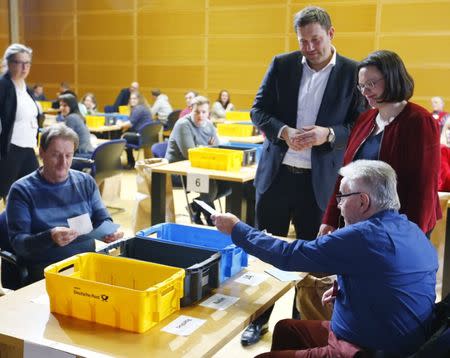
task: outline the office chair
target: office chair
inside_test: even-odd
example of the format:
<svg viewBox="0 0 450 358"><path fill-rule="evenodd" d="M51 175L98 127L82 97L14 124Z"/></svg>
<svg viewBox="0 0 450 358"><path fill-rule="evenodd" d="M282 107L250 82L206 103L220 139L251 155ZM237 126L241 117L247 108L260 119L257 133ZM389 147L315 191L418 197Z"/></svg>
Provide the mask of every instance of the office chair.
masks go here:
<svg viewBox="0 0 450 358"><path fill-rule="evenodd" d="M78 169L91 175L95 180L101 192L102 190L102 185L105 179L111 177L120 173L122 169L121 156L126 144L126 140L122 139L118 139L116 140L112 140L101 144L93 151L91 158L74 157L73 160L72 167L76 167ZM106 207L117 210L115 212L123 212L125 209L109 206Z"/></svg>
<svg viewBox="0 0 450 358"><path fill-rule="evenodd" d="M14 252L9 241L7 222L6 217L6 211L3 211L0 215L0 247L1 269L1 283L4 288L15 290L20 288L26 285L28 275L28 271L26 267L20 263L20 261Z"/></svg>
<svg viewBox="0 0 450 358"><path fill-rule="evenodd" d="M168 142L166 141L162 142L153 144L151 148L152 153L155 158L164 158L168 147Z"/></svg>
<svg viewBox="0 0 450 358"><path fill-rule="evenodd" d="M176 122L179 118L179 116L181 112L182 111L178 109L171 112L168 116L167 122L164 126L163 131L164 129L163 136L164 138L168 138Z"/></svg>
<svg viewBox="0 0 450 358"><path fill-rule="evenodd" d="M152 122L143 127L138 133L139 140L138 144L128 143L126 145L127 148L131 148L135 150L144 149L144 158L150 157L151 151L151 147L154 143L158 143L160 138L160 134L162 130L162 124L159 122Z"/></svg>

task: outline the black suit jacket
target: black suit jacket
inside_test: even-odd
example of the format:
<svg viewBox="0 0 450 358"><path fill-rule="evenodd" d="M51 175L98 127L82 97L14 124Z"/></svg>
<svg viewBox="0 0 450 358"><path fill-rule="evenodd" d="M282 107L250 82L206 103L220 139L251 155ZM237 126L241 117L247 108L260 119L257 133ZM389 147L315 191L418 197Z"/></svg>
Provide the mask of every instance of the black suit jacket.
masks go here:
<svg viewBox="0 0 450 358"><path fill-rule="evenodd" d="M252 122L265 133L266 137L255 180L256 191L263 193L270 187L280 168L283 159L288 147L284 140L280 140L277 136L281 128L285 125L296 128L298 99L301 78L303 69L302 56L299 50L291 53L279 55L274 58L261 84L251 111ZM337 178L337 171L342 166L343 156L351 126L363 109L358 106L360 97L355 88L356 68L357 63L337 54L336 63L331 72L326 87L316 121L316 126L333 127L336 137L334 144L325 143L320 146L314 146L311 153L312 169L312 177L314 192L317 203L321 209L325 209Z"/></svg>

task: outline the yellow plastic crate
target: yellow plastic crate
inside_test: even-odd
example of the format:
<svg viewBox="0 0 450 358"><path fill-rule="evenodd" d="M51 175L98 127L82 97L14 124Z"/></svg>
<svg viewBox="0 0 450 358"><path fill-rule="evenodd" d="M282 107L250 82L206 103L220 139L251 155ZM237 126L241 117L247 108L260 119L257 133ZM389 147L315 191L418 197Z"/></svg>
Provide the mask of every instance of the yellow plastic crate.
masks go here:
<svg viewBox="0 0 450 358"><path fill-rule="evenodd" d="M44 270L47 292L50 299L50 310L53 312L126 330L141 333L146 331L171 314L180 309L180 299L183 294L183 282L185 274L183 269L136 260L93 253L83 253L49 266ZM73 266L73 272L60 272Z"/></svg>
<svg viewBox="0 0 450 358"><path fill-rule="evenodd" d="M254 126L253 125L245 124L238 124L218 123L217 126L218 135L221 136L234 136L241 137L252 136L254 130Z"/></svg>
<svg viewBox="0 0 450 358"><path fill-rule="evenodd" d="M105 117L103 116L96 116L86 115L85 117L86 121L86 125L91 128L97 128L105 125Z"/></svg>
<svg viewBox="0 0 450 358"><path fill-rule="evenodd" d="M46 110L52 109L52 102L50 101L38 101L40 104L43 111L48 111Z"/></svg>
<svg viewBox="0 0 450 358"><path fill-rule="evenodd" d="M119 106L118 109L120 114L129 115L130 115L130 107L127 105L123 105L125 106Z"/></svg>
<svg viewBox="0 0 450 358"><path fill-rule="evenodd" d="M227 111L225 115L226 120L230 120L237 121L235 120L244 121L249 121L251 120L250 116L250 112L246 111Z"/></svg>
<svg viewBox="0 0 450 358"><path fill-rule="evenodd" d="M192 148L188 150L188 156L192 167L196 167L216 170L231 171L238 171L241 169L243 158L243 151L239 151L235 150L214 148L204 147L198 148Z"/></svg>

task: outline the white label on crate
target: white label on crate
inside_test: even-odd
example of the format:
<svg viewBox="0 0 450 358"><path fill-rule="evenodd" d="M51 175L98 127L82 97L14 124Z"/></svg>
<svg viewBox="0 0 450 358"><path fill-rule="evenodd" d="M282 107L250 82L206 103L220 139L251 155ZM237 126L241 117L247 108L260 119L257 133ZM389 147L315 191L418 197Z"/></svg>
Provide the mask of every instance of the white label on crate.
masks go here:
<svg viewBox="0 0 450 358"><path fill-rule="evenodd" d="M37 344L30 342L24 341L24 345L23 358L35 358L39 357L54 358L75 358L75 355L64 352L48 347Z"/></svg>
<svg viewBox="0 0 450 358"><path fill-rule="evenodd" d="M206 275L202 277L202 287L208 284L209 282L209 275Z"/></svg>
<svg viewBox="0 0 450 358"><path fill-rule="evenodd" d="M256 286L265 281L268 277L267 275L263 273L245 272L245 273L235 280L235 282L250 286Z"/></svg>
<svg viewBox="0 0 450 358"><path fill-rule="evenodd" d="M187 173L187 190L190 191L201 193L208 193L209 191L209 176L204 174L191 173Z"/></svg>
<svg viewBox="0 0 450 358"><path fill-rule="evenodd" d="M222 311L223 310L225 310L239 300L239 297L229 296L228 296L221 294L216 294L207 299L207 300L203 301L200 305L206 307Z"/></svg>
<svg viewBox="0 0 450 358"><path fill-rule="evenodd" d="M183 336L188 336L191 334L206 322L206 320L204 320L188 316L182 315L163 328L162 327L162 331L173 334Z"/></svg>

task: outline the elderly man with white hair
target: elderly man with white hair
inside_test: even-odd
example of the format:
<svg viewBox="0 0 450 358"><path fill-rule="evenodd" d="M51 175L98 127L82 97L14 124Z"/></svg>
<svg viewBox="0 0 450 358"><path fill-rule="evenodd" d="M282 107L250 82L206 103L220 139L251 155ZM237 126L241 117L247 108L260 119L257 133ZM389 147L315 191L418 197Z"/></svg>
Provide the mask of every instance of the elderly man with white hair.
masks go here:
<svg viewBox="0 0 450 358"><path fill-rule="evenodd" d="M325 293L322 299L324 305L334 301L334 311L331 321L281 320L275 328L271 352L264 354L260 357L345 357L364 356L380 350L387 354L403 356L414 351L427 340L435 299L436 272L438 267L437 253L420 228L398 212L400 205L396 189L397 183L395 171L387 164L381 161L358 160L342 168L339 173L343 176L337 200L345 223L345 227L311 241L298 240L292 243L274 238L247 225L231 214L215 215L213 220L219 230L232 235L233 242L252 255L281 269L293 271L337 273L337 285Z"/></svg>

